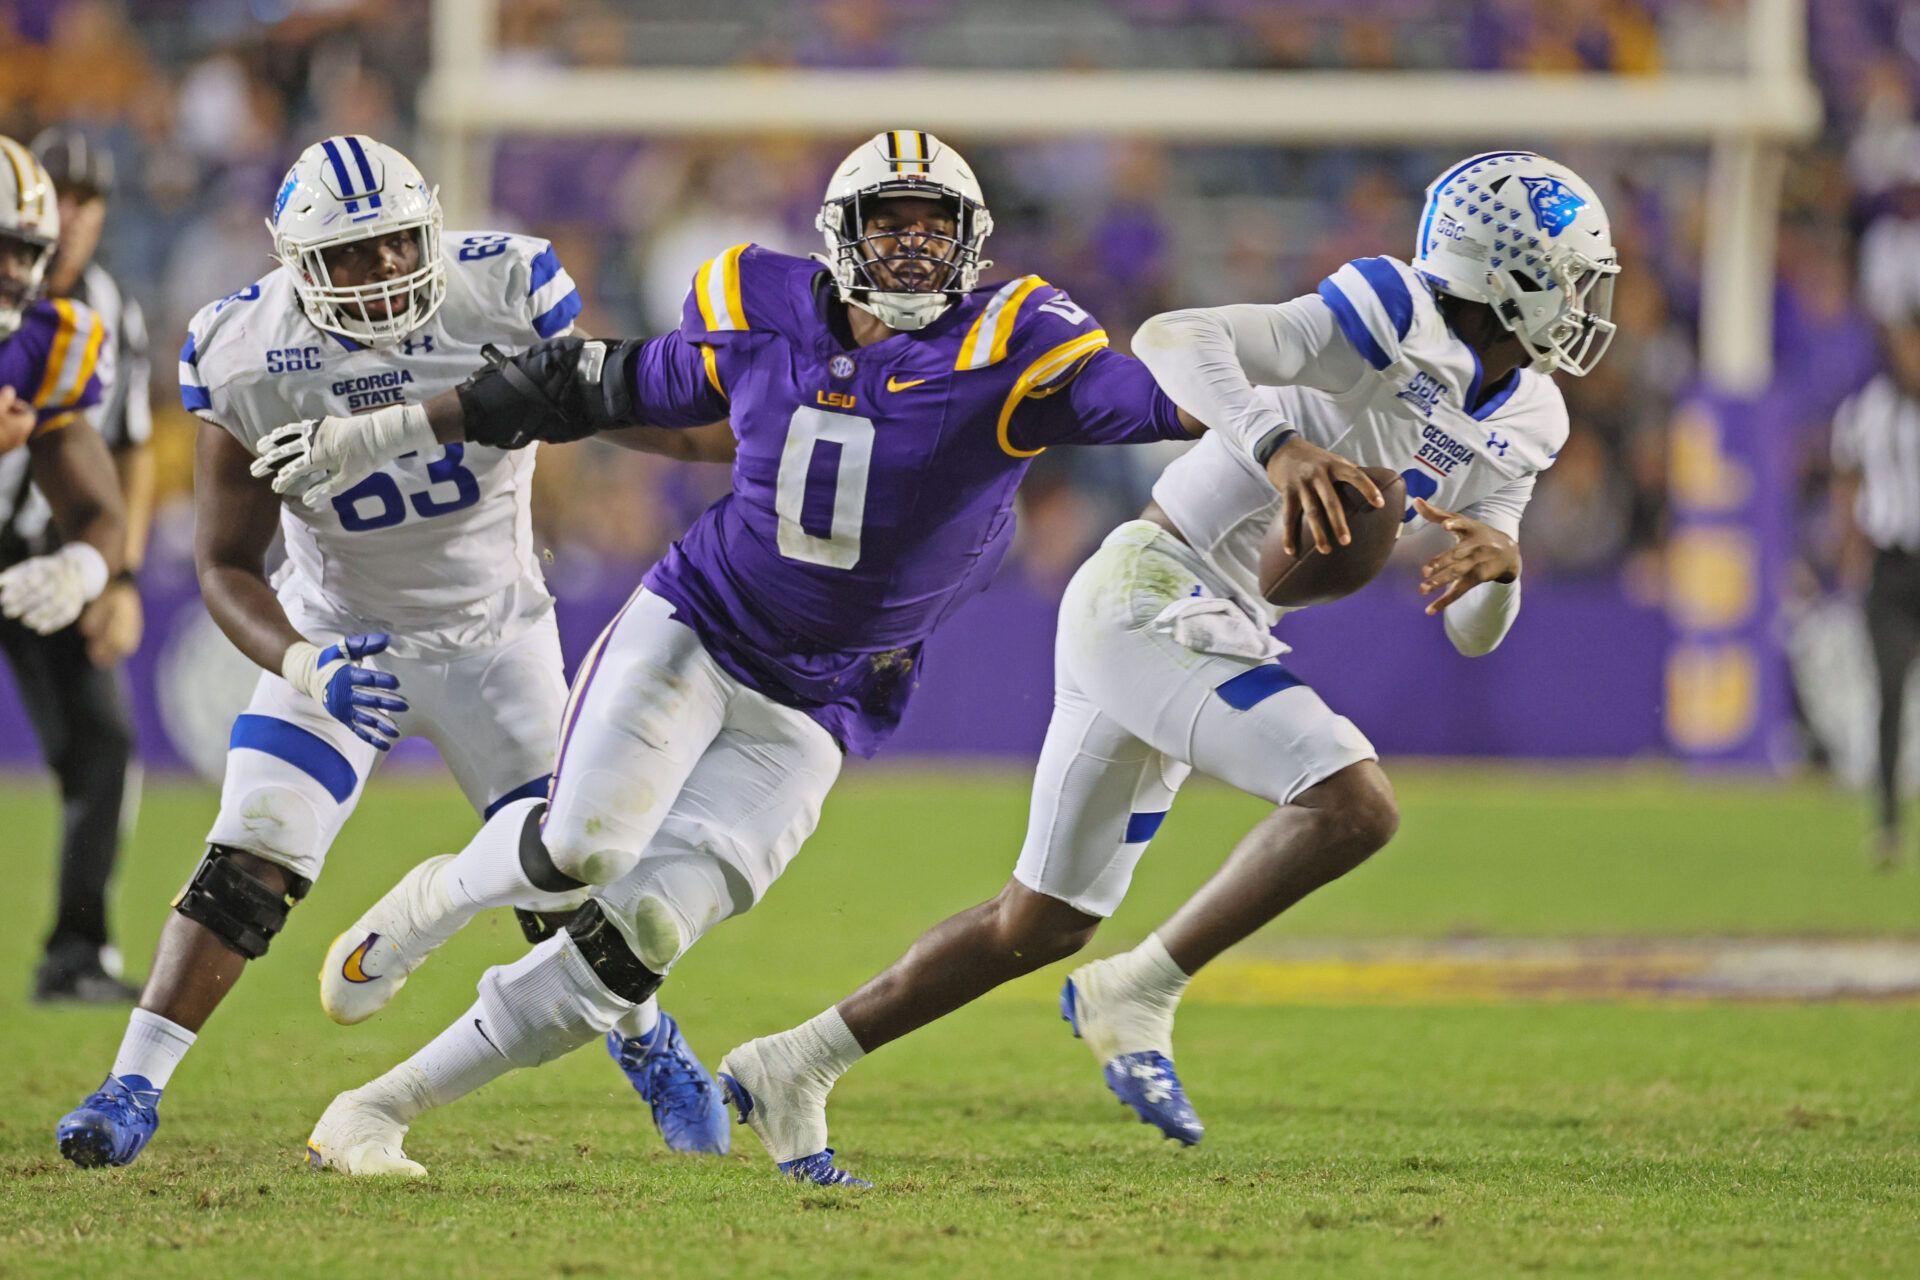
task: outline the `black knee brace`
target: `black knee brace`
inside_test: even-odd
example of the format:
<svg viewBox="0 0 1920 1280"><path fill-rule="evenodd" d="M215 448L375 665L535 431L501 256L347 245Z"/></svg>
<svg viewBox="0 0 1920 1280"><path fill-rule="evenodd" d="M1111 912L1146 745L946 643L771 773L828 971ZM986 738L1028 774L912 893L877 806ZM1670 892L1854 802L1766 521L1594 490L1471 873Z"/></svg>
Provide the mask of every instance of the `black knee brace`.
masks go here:
<svg viewBox="0 0 1920 1280"><path fill-rule="evenodd" d="M178 913L208 929L226 946L250 961L265 956L272 938L283 928L292 905L306 896L312 882L289 872L290 885L284 893L277 892L234 861L234 855L246 852L212 843L189 883L171 904Z"/></svg>
<svg viewBox="0 0 1920 1280"><path fill-rule="evenodd" d="M640 1004L655 993L664 980L664 976L653 972L640 961L619 931L607 919L597 900L589 900L565 926L576 947L600 981L614 994L635 1004Z"/></svg>
<svg viewBox="0 0 1920 1280"><path fill-rule="evenodd" d="M527 943L537 945L558 933L575 915L577 911L538 912L516 907L512 911Z"/></svg>

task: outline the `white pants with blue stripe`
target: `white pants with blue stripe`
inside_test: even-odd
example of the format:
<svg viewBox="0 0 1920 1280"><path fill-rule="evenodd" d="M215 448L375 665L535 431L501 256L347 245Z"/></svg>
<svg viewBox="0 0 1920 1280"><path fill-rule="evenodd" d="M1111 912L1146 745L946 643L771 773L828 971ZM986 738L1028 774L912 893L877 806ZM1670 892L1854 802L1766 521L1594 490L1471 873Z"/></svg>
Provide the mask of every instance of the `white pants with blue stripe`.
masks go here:
<svg viewBox="0 0 1920 1280"><path fill-rule="evenodd" d="M474 809L484 815L521 796L547 793L567 693L557 628L551 613L507 642L448 660L406 659L383 653L364 660L364 664L396 675L410 709L394 718L403 736L422 736L434 744ZM277 675L262 674L247 710L234 724L222 791L222 805L207 841L253 852L310 880L316 880L329 850L383 754ZM338 637L315 637L323 645Z"/></svg>
<svg viewBox="0 0 1920 1280"><path fill-rule="evenodd" d="M1014 876L1022 884L1094 916L1109 917L1125 896L1135 868L1183 782L1195 769L1278 805L1356 762L1378 758L1367 737L1280 664L1206 653L1182 646L1156 620L1169 604L1194 595L1232 598L1232 591L1196 552L1155 524L1139 520L1118 527L1073 578L1062 600L1056 643L1056 702L1035 778L1027 835Z"/></svg>

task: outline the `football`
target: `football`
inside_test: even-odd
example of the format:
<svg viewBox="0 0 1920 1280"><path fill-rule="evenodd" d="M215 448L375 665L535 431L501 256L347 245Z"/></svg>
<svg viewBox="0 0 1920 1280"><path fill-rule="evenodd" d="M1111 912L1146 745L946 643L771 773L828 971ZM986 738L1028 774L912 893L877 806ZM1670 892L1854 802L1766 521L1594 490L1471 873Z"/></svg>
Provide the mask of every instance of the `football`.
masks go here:
<svg viewBox="0 0 1920 1280"><path fill-rule="evenodd" d="M1276 517L1261 546L1258 578L1263 596L1270 603L1292 608L1325 603L1349 595L1370 582L1384 566L1399 535L1407 501L1404 478L1384 467L1364 468L1386 501L1379 509L1372 506L1356 488L1342 483L1338 487L1353 540L1345 546L1336 544L1330 554L1319 554L1306 530L1296 529L1297 556L1284 550L1281 519Z"/></svg>

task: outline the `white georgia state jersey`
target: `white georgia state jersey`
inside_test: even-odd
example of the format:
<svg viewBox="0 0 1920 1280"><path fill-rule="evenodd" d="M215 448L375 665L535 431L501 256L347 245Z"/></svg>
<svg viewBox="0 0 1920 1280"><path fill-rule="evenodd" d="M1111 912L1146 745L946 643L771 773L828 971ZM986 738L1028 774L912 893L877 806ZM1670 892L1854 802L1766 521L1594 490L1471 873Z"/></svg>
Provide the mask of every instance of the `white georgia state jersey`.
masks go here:
<svg viewBox="0 0 1920 1280"><path fill-rule="evenodd" d="M1515 535L1538 473L1550 466L1569 433L1568 414L1552 378L1521 368L1483 396L1478 355L1449 330L1427 285L1404 263L1386 256L1350 262L1321 284L1317 293L1259 310L1262 333L1289 350L1275 353L1275 362L1300 371L1291 385L1255 387L1254 396L1312 442L1366 466L1388 467L1404 476L1409 500L1401 531L1425 525L1411 505L1416 497ZM1281 503L1262 466L1232 433L1215 430L1167 468L1154 487L1153 498L1196 549L1253 602L1258 602L1258 549ZM1225 308L1213 314L1231 314L1251 308Z"/></svg>
<svg viewBox="0 0 1920 1280"><path fill-rule="evenodd" d="M412 657L460 649L484 637L498 641L517 618L542 612L548 601L532 539L530 501L535 449L508 451L472 444L452 444L430 456L410 455L389 463L315 512L296 502L283 502L281 520L288 561L275 580L297 626L316 615L392 632L394 653ZM199 312L192 320L178 369L183 402L190 411L223 428L255 454L261 438L284 424L303 419L366 413L394 403L418 403L455 386L484 363L480 348L489 342L510 353L569 330L581 307L579 294L550 244L540 239L499 233L449 233L442 241L448 269L447 295L429 322L389 348L366 348L309 322L285 266Z"/></svg>

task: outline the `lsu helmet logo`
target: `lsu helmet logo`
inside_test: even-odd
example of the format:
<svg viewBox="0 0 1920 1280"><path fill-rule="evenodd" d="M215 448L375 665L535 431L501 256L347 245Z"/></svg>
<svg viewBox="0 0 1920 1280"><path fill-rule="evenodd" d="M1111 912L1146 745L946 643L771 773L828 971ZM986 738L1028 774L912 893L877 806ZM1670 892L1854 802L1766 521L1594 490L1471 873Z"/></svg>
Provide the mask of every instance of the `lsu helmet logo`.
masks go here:
<svg viewBox="0 0 1920 1280"><path fill-rule="evenodd" d="M1556 237L1573 222L1581 210L1589 203L1556 178L1520 176L1520 180L1526 188L1530 205L1543 230L1551 237Z"/></svg>

